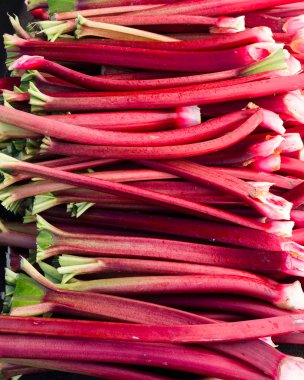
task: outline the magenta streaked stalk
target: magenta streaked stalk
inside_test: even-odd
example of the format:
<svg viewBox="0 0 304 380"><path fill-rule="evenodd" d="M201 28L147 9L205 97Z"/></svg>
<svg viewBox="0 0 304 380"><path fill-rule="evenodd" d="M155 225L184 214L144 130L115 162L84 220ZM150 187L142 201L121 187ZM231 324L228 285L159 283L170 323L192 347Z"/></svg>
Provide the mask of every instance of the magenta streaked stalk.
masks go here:
<svg viewBox="0 0 304 380"><path fill-rule="evenodd" d="M286 252L275 252L252 250L242 250L234 248L225 248L222 255L215 255L208 260L208 251L203 250L202 257L199 263L202 265L174 263L167 261L156 261L159 259L166 259L179 261L183 261L184 255L176 253L176 257L162 258L160 251L155 258L156 260L146 260L129 259L125 258L132 256L127 253L121 253L122 259L116 257L120 255L113 255L114 258L97 257L91 258L85 257L70 257L70 255L58 258L60 263L64 260L67 264L62 268L58 268L59 273L75 273L75 275L94 273L126 273L148 274L208 274L224 272L225 271L221 268L207 266L204 264L221 266L227 268L234 268L261 273L282 273L295 276L304 277L304 261L300 258ZM185 260L187 263L196 262L197 257L195 255L192 259ZM149 252L137 257L149 258ZM63 252L67 248L63 246ZM111 254L105 254L105 256L111 256ZM38 259L41 257L38 252ZM244 272L244 276L249 275ZM69 260L72 260L69 266ZM227 274L230 273L227 269Z"/></svg>
<svg viewBox="0 0 304 380"><path fill-rule="evenodd" d="M299 313L299 311L289 311L278 308L263 301L243 296L225 295L206 295L188 294L183 296L174 294L168 295L146 295L139 298L146 301L171 307L194 311L210 311L215 312L223 311L232 313L248 315L250 319L261 318L265 318L277 316L289 315L295 313Z"/></svg>
<svg viewBox="0 0 304 380"><path fill-rule="evenodd" d="M147 260L119 258L95 258L91 260L86 258L83 261L81 257L71 257L71 265L69 265L69 257L64 256L67 265L57 268L58 272L63 275L66 274L72 274L75 276L91 274L101 274L106 273L138 275L146 275L150 274L155 275L177 275L200 274L212 275L213 274L227 274L238 275L253 278L257 278L257 276L249 272L233 269L222 268L218 266L201 265L168 261L154 260ZM59 257L59 262L62 263L62 257Z"/></svg>
<svg viewBox="0 0 304 380"><path fill-rule="evenodd" d="M164 212L163 208L144 204L140 202L104 193L97 193L89 191L77 189L73 191L66 190L55 195L49 193L40 195L36 195L34 201L32 209L32 214L36 214L61 204L72 203L87 202L95 204L95 207L102 208L133 210L152 210L160 212ZM233 197L229 196L202 188L198 188L194 185L184 186L180 185L188 185L188 183L170 181L168 184L166 181L149 181L147 182L137 182L132 185L153 191L156 187L158 192L182 198L201 203L212 205L218 205L219 207L234 206L242 206L243 202ZM79 217L78 208L75 216ZM7 202L11 202L12 194ZM73 206L72 213L75 214Z"/></svg>
<svg viewBox="0 0 304 380"><path fill-rule="evenodd" d="M249 250L229 247L225 247L162 239L106 235L92 235L69 233L65 232L53 227L47 223L40 217L38 217L41 232L37 241L40 251L37 255L37 260L42 260L55 254L61 253L80 254L86 256L99 256L102 254L115 257L140 257L180 261L213 265L218 264L224 266L242 265L242 257L249 256L246 264L253 264L250 259L251 251ZM270 251L266 256L269 257L276 254ZM264 254L256 252L251 254L258 256ZM280 255L284 261L285 252ZM131 245L133 250L128 250ZM275 257L272 264L275 265ZM281 260L277 257L278 262Z"/></svg>
<svg viewBox="0 0 304 380"><path fill-rule="evenodd" d="M98 262L98 256L103 255L109 257L120 258L118 257L170 260L209 265L217 265L228 268L235 268L259 272L280 272L288 274L302 276L301 266L303 267L301 257L296 257L290 252L276 252L244 249L201 244L163 239L157 239L142 237L95 235L91 235L68 233L59 230L43 222L45 228L38 236L37 241L38 247L37 260L39 261L60 253L73 254L79 254L83 256L97 256L97 258L83 258L78 260L90 263ZM133 250L128 250L131 245ZM211 274L213 269L209 269ZM38 217L39 221L42 219Z"/></svg>
<svg viewBox="0 0 304 380"><path fill-rule="evenodd" d="M303 247L299 246L286 238L267 233L264 231L253 231L247 228L243 228L226 224L218 224L214 222L167 216L156 215L144 213L142 214L113 211L88 210L81 218L82 223L105 226L124 229L131 225L133 230L157 232L180 236L191 237L215 243L220 242L233 245L250 248L274 251L279 251L296 252L301 255L303 254ZM47 217L56 216L56 212L50 211L46 213ZM174 231L170 228L174 224Z"/></svg>
<svg viewBox="0 0 304 380"><path fill-rule="evenodd" d="M117 363L120 364L139 365L173 369L205 376L205 375L228 378L232 380L246 380L252 376L257 380L265 380L269 378L258 371L244 364L204 348L198 348L186 347L175 345L164 345L143 343L113 342L99 342L95 340L54 338L50 337L35 337L18 335L14 336L9 334L0 336L1 346L1 357L32 359L57 359L64 360ZM29 348L25 353L23 348L25 344ZM48 350L43 349L47 344Z"/></svg>
<svg viewBox="0 0 304 380"><path fill-rule="evenodd" d="M267 374L276 374L281 368L285 366L285 362L290 362L295 359L290 358L276 350L273 349L258 341L251 341L250 346L246 343L238 342L240 343L230 343L229 346L227 344L213 343L210 347L215 350L226 354L228 348L232 348L235 356L250 363L250 361L255 362L257 368L262 369ZM40 360L16 359L5 360L10 363L29 364L39 363L42 368L52 369L54 365L58 361L50 360ZM36 321L38 322L42 319L36 318L12 318L15 320L10 320L11 324L19 325L18 321L23 321L26 323ZM66 368L66 361L62 361L58 368ZM84 363L79 363L78 368L83 368ZM257 360L256 354L260 352L260 358ZM23 326L22 331L28 330ZM252 355L255 350L254 361ZM267 357L267 367L265 361L265 357ZM244 358L244 351L246 352L246 356ZM55 320L52 325L58 322ZM87 367L90 368L91 364ZM286 363L287 366L289 363Z"/></svg>
<svg viewBox="0 0 304 380"><path fill-rule="evenodd" d="M110 341L132 341L155 343L204 343L237 341L253 339L268 336L273 336L303 331L303 314L290 315L253 320L233 322L222 322L214 324L178 325L165 326L159 325L139 325L124 323L84 321L78 320L28 318L3 316L0 320L0 331L9 334L28 334L66 338L83 339L93 339L97 341L109 340ZM35 322L39 325L34 330L32 326Z"/></svg>

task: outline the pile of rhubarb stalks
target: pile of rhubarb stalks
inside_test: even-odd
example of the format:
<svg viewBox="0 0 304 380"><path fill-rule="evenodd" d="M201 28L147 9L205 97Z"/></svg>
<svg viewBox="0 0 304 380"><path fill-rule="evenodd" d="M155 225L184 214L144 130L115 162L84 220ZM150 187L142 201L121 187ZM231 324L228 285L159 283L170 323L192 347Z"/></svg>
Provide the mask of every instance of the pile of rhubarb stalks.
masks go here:
<svg viewBox="0 0 304 380"><path fill-rule="evenodd" d="M15 222L1 220L0 245L8 246L5 293L0 321L0 369L3 380L18 375L56 370L111 380L198 380L209 378L227 380L304 380L304 359L280 352L280 344L304 344L304 200L304 6L304 2L281 0L27 0L27 6L35 20L23 27L15 15L10 16L15 35L4 35L10 77L1 79L2 104L0 108L0 199L2 206L15 215Z"/></svg>

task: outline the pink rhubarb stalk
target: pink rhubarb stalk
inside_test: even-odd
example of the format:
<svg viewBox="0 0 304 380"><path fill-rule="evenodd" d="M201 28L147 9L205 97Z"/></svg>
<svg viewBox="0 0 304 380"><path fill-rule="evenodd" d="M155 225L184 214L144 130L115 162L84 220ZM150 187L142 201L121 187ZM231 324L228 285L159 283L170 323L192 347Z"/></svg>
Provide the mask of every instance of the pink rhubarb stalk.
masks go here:
<svg viewBox="0 0 304 380"><path fill-rule="evenodd" d="M243 228L226 224L220 224L213 222L194 219L148 214L129 213L116 211L96 210L88 210L81 218L82 223L93 225L105 226L124 229L128 226L132 225L132 229L144 231L163 233L180 236L189 237L215 243L219 242L231 245L250 248L274 251L281 251L294 252L303 256L303 248L284 237L268 233L264 231L252 230L248 228ZM47 213L47 217L51 220L52 217L56 219L57 214L54 210Z"/></svg>
<svg viewBox="0 0 304 380"><path fill-rule="evenodd" d="M60 101L65 101L61 107L65 109L78 110L82 109L91 110L109 110L130 109L134 108L141 109L148 109L194 105L200 104L204 105L243 99L248 97L248 93L252 98L256 98L287 92L304 88L304 74L290 76L278 77L228 86L223 86L216 88L205 88L206 84L181 87L172 89L154 90L125 93L127 92L105 94L96 97L92 96L79 102L81 99L68 98ZM52 102L55 102L56 108L60 107L58 103L60 98L53 98L36 91L32 92L32 97L31 104L38 107L39 110L46 108L51 109ZM183 93L182 98L179 93Z"/></svg>
<svg viewBox="0 0 304 380"><path fill-rule="evenodd" d="M278 307L289 310L299 310L304 309L304 297L301 286L299 281L289 284L279 284L264 278L257 279L233 275L187 275L183 276L162 276L130 277L82 281L65 284L58 286L63 289L75 291L85 291L112 294L147 294L170 293L216 293L239 294L253 297L267 301Z"/></svg>
<svg viewBox="0 0 304 380"><path fill-rule="evenodd" d="M303 314L293 315L259 319L250 321L229 322L225 322L213 324L181 325L164 326L160 325L138 325L126 323L104 322L73 320L47 318L27 318L2 316L0 320L0 331L9 334L40 335L44 336L80 339L93 339L97 341L132 341L155 343L195 343L224 342L246 340L269 336L273 336L303 331ZM301 367L304 374L304 362L302 358L302 363ZM33 324L38 326L33 330Z"/></svg>
<svg viewBox="0 0 304 380"><path fill-rule="evenodd" d="M15 61L11 68L21 70L39 70L54 75L59 78L63 79L78 86L94 90L116 90L125 91L145 89L156 89L169 88L206 83L214 81L222 81L241 76L248 76L248 79L241 79L241 81L249 81L264 77L264 75L256 76L252 74L260 71L269 72L266 76L272 76L271 71L273 71L271 65L263 67L263 62L267 63L268 58L252 65L247 66L230 70L211 73L183 76L172 78L130 79L116 79L109 76L92 76L84 74L51 61L49 61L39 56L27 56L25 55ZM261 68L259 70L259 63Z"/></svg>
<svg viewBox="0 0 304 380"><path fill-rule="evenodd" d="M148 203L197 216L202 217L206 215L229 221L233 223L238 224L259 230L267 231L271 231L273 227L272 222L262 223L221 210L213 207L184 200L180 198L174 197L164 194L137 188L129 185L115 183L78 174L66 172L58 169L44 167L36 164L22 162L2 154L2 161L0 167L3 169L11 169L35 176L51 179L60 180L64 183L75 185L91 190L107 192L118 195L126 196L132 199L143 200ZM274 233L286 233L286 228L289 228L294 224L290 222L276 222L276 227L279 226L279 230Z"/></svg>
<svg viewBox="0 0 304 380"><path fill-rule="evenodd" d="M212 72L228 70L237 68L251 64L269 56L269 54L275 51L283 46L270 42L264 42L222 50L198 51L182 51L172 50L170 51L153 49L153 55L150 49L119 46L104 44L100 45L94 44L82 44L70 42L49 42L34 40L22 40L15 36L10 36L6 35L5 40L8 51L17 57L19 52L25 55L33 55L42 56L49 60L62 60L67 61L111 65L134 68L148 69L152 70L156 67L161 71L198 72ZM86 57L81 56L86 50ZM212 68L210 64L212 61Z"/></svg>
<svg viewBox="0 0 304 380"><path fill-rule="evenodd" d="M267 2L260 0L250 3L244 0L234 0L230 1L226 0L220 0L198 1L194 0L188 1L183 0L172 4L167 4L151 10L137 12L143 14L191 14L208 16L232 14L238 14L261 9L270 8L281 5L292 3L292 0L267 0ZM300 3L300 0L295 1Z"/></svg>
<svg viewBox="0 0 304 380"><path fill-rule="evenodd" d="M283 198L257 188L255 186L235 177L219 172L214 168L211 170L207 167L196 163L184 160L163 161L138 161L144 165L158 170L162 170L186 179L204 186L213 186L219 190L226 192L231 195L239 197L252 206L263 215L271 219L278 220L290 220L290 212L292 205Z"/></svg>
<svg viewBox="0 0 304 380"><path fill-rule="evenodd" d="M115 146L115 147L73 144L65 143L48 139L44 139L41 149L46 153L55 153L61 155L67 155L87 157L105 158L138 159L160 159L181 158L204 155L232 146L243 139L256 129L262 119L262 111L257 111L238 127L220 137L202 142L184 145L153 147L129 147ZM279 136L276 138L280 140L279 145L283 138ZM31 126L31 129L36 128Z"/></svg>
<svg viewBox="0 0 304 380"><path fill-rule="evenodd" d="M188 127L199 124L201 123L200 111L198 107L180 107L175 110L161 111L139 111L117 112L87 113L58 115L46 115L47 118L63 122L64 123L76 125L88 128L108 130L118 131L135 132L155 131L164 129L175 128L181 128Z"/></svg>
<svg viewBox="0 0 304 380"><path fill-rule="evenodd" d="M87 144L111 145L136 146L148 146L171 145L193 143L197 141L203 141L230 131L236 124L242 122L251 117L251 120L259 122L262 120L262 112L252 111L241 111L199 124L191 127L178 129L173 131L148 132L144 135L141 133L134 133L98 130L78 126L76 130L73 125L45 118L13 109L7 109L5 106L5 113L1 114L0 120L8 124L15 125L28 130L69 141Z"/></svg>
<svg viewBox="0 0 304 380"><path fill-rule="evenodd" d="M267 380L269 377L254 369L240 362L227 357L204 348L198 348L186 347L175 345L151 344L147 343L109 342L100 342L96 340L70 339L48 337L28 336L4 334L0 336L1 350L1 357L16 358L68 360L78 361L101 362L133 365L137 365L157 367L188 372L204 376L215 376L223 378L228 378L232 380L246 380L252 376L257 380ZM25 353L23 348L25 345L29 348ZM49 350L42 350L46 345Z"/></svg>

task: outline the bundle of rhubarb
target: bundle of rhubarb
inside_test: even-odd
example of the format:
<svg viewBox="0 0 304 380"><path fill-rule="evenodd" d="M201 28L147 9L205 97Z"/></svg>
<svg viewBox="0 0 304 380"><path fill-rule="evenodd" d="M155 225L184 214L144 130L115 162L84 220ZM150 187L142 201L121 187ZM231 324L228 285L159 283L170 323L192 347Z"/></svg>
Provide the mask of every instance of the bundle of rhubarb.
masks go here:
<svg viewBox="0 0 304 380"><path fill-rule="evenodd" d="M15 221L0 221L0 246L8 246L5 295L0 323L0 371L5 380L17 375L56 370L111 380L165 380L214 378L225 380L302 380L304 376L304 359L282 353L281 344L304 345L304 202L304 73L304 2L283 0L27 0L27 7L36 19L29 25L21 26L17 17L9 16L16 34L4 36L10 77L1 79L2 104L0 108L0 200L3 207L15 214Z"/></svg>

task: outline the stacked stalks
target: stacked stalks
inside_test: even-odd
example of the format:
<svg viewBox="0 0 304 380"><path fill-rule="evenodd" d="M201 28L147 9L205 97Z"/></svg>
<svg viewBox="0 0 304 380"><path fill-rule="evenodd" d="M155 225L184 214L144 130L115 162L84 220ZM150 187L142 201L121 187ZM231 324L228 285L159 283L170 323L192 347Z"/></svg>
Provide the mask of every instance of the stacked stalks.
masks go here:
<svg viewBox="0 0 304 380"><path fill-rule="evenodd" d="M234 0L181 1L136 0L32 0L26 5L37 20L24 29L16 17L9 16L17 34L4 36L12 76L1 80L3 104L0 108L0 167L1 171L0 200L5 208L19 216L16 222L1 221L0 245L8 246L4 307L0 320L0 358L2 375L6 380L16 375L53 370L76 373L104 379L200 379L209 377L227 380L303 379L304 360L281 353L275 343L304 344L304 295L302 289L304 274L304 147L304 76L301 72L304 59L304 3L285 0L252 1Z"/></svg>

